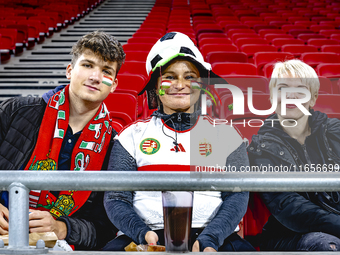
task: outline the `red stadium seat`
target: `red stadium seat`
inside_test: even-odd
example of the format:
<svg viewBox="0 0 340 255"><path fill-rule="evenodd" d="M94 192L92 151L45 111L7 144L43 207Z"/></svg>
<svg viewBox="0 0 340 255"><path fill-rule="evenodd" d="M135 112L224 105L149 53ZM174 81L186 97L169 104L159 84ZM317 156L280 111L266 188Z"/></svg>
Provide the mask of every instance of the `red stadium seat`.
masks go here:
<svg viewBox="0 0 340 255"><path fill-rule="evenodd" d="M311 39L320 39L327 38L323 35L317 34L301 34L296 38L303 40L306 44L308 40Z"/></svg>
<svg viewBox="0 0 340 255"><path fill-rule="evenodd" d="M335 40L329 39L309 39L307 42L308 45L311 45L317 47L319 49L321 49L322 46L327 45L339 45L339 42Z"/></svg>
<svg viewBox="0 0 340 255"><path fill-rule="evenodd" d="M232 38L233 34L240 33L250 33L255 34L256 32L252 29L230 29L227 34L229 38Z"/></svg>
<svg viewBox="0 0 340 255"><path fill-rule="evenodd" d="M340 41L340 34L332 34L330 37L330 39L337 40L339 43Z"/></svg>
<svg viewBox="0 0 340 255"><path fill-rule="evenodd" d="M149 51L136 51L128 50L124 50L124 51L126 54L126 61L140 61L145 62L147 58Z"/></svg>
<svg viewBox="0 0 340 255"><path fill-rule="evenodd" d="M228 24L224 26L224 31L227 32L231 29L249 29L250 27L246 25L242 24Z"/></svg>
<svg viewBox="0 0 340 255"><path fill-rule="evenodd" d="M313 108L314 110L323 112L327 114L329 118L337 117L335 118L339 117L340 112L339 107L340 95L319 95L316 101L316 103L314 107Z"/></svg>
<svg viewBox="0 0 340 255"><path fill-rule="evenodd" d="M302 53L300 59L306 63L314 68L319 64L326 63L340 63L340 57L338 54L329 52L317 52L313 53Z"/></svg>
<svg viewBox="0 0 340 255"><path fill-rule="evenodd" d="M146 80L148 76L146 72L146 67L145 62L139 61L126 61L122 66L119 72L120 73L122 74L125 73L133 74L142 75Z"/></svg>
<svg viewBox="0 0 340 255"><path fill-rule="evenodd" d="M202 33L196 37L198 38L196 39L200 40L204 38L228 38L226 37L228 36L223 33Z"/></svg>
<svg viewBox="0 0 340 255"><path fill-rule="evenodd" d="M15 46L17 39L17 29L4 28L0 28L0 33L2 37L0 43L0 49L9 50L14 52L16 46Z"/></svg>
<svg viewBox="0 0 340 255"><path fill-rule="evenodd" d="M321 46L321 52L333 52L339 54L340 54L340 45L323 45L325 46Z"/></svg>
<svg viewBox="0 0 340 255"><path fill-rule="evenodd" d="M132 51L150 51L154 44L152 43L128 43L123 45L123 49L129 51L129 50Z"/></svg>
<svg viewBox="0 0 340 255"><path fill-rule="evenodd" d="M276 62L272 62L265 64L262 69L265 77L267 78L271 78L272 73L274 68L274 66Z"/></svg>
<svg viewBox="0 0 340 255"><path fill-rule="evenodd" d="M219 62L214 62L216 63L212 64L212 69L216 74L221 75L257 75L256 67L254 64L248 63L234 63L236 62L231 63Z"/></svg>
<svg viewBox="0 0 340 255"><path fill-rule="evenodd" d="M299 35L304 34L315 34L314 32L308 29L292 29L290 30L289 31L289 35L290 33L293 37L298 38ZM299 39L301 39L300 37Z"/></svg>
<svg viewBox="0 0 340 255"><path fill-rule="evenodd" d="M336 83L333 85L331 80L329 78L322 76L318 76L320 84L320 88L318 94L338 94L338 91Z"/></svg>
<svg viewBox="0 0 340 255"><path fill-rule="evenodd" d="M235 43L236 44L238 48L242 48L240 47L246 44L258 44L267 45L265 44L269 45L268 41L264 40L266 39L258 38L250 38L252 39L246 38L240 38L236 40Z"/></svg>
<svg viewBox="0 0 340 255"><path fill-rule="evenodd" d="M154 37L158 39L159 39L165 34L158 32L138 32L134 33L132 37Z"/></svg>
<svg viewBox="0 0 340 255"><path fill-rule="evenodd" d="M268 23L264 21L246 20L248 21L244 21L243 24L248 26L249 27L254 29L254 26L259 25L267 25Z"/></svg>
<svg viewBox="0 0 340 255"><path fill-rule="evenodd" d="M314 46L308 45L293 45L287 44L283 46L282 45L281 51L283 52L292 53L295 57L300 58L300 57L302 53L311 52L318 52L318 48Z"/></svg>
<svg viewBox="0 0 340 255"><path fill-rule="evenodd" d="M328 78L340 77L340 63L332 63L334 64L322 63L324 64L319 64L316 69L318 75L327 77Z"/></svg>
<svg viewBox="0 0 340 255"><path fill-rule="evenodd" d="M277 29L277 26L271 25L270 25L256 24L258 25L254 25L253 29L254 29L256 33L259 33L260 30L265 29Z"/></svg>
<svg viewBox="0 0 340 255"><path fill-rule="evenodd" d="M276 47L279 50L277 51L281 51L281 47L287 44L294 45L304 45L304 41L303 41L299 39L295 39L289 38L291 39L281 38L277 38L272 40L272 45Z"/></svg>
<svg viewBox="0 0 340 255"><path fill-rule="evenodd" d="M273 62L284 61L295 58L294 57L293 54L289 53L277 52L259 52L254 54L254 62L257 67L257 71L258 75L264 75L263 67L268 63Z"/></svg>
<svg viewBox="0 0 340 255"><path fill-rule="evenodd" d="M239 49L243 52L247 54L248 58L248 62L253 63L253 58L254 54L261 52L277 52L277 50L274 46L268 45L261 45L251 44L247 44L245 45L244 45Z"/></svg>
<svg viewBox="0 0 340 255"><path fill-rule="evenodd" d="M302 26L304 26L304 28L309 29L311 25L315 25L318 23L314 21L296 21L294 24Z"/></svg>
<svg viewBox="0 0 340 255"><path fill-rule="evenodd" d="M110 113L111 118L115 121L115 117L122 119L124 121L118 121L124 126L137 119L137 98L130 94L126 93L114 92L115 93L110 93L106 99L104 101Z"/></svg>
<svg viewBox="0 0 340 255"><path fill-rule="evenodd" d="M270 34L285 34L285 32L283 30L279 29L263 29L259 30L258 34L262 37L263 37L264 39L265 35Z"/></svg>
<svg viewBox="0 0 340 255"><path fill-rule="evenodd" d="M254 93L258 93L262 94L269 93L269 86L268 88L269 83L268 79L262 76L254 75L220 75L230 84L235 85L239 88L245 93L247 93L248 87L252 87ZM230 92L228 89L227 91L223 89L217 89L217 91L221 97L225 94L230 94Z"/></svg>
<svg viewBox="0 0 340 255"><path fill-rule="evenodd" d="M238 49L235 45L229 44L206 44L199 47L202 54L205 58L209 52L216 51L223 51L227 52L232 51L238 51Z"/></svg>
<svg viewBox="0 0 340 255"><path fill-rule="evenodd" d="M246 54L242 52L230 52L218 51L214 51L207 54L206 59L208 62L212 64L216 62L233 62L246 63L248 62L248 58Z"/></svg>
<svg viewBox="0 0 340 255"><path fill-rule="evenodd" d="M155 44L156 43L158 39L154 37L133 37L129 39L128 39L127 43L151 43Z"/></svg>
<svg viewBox="0 0 340 255"><path fill-rule="evenodd" d="M306 26L299 25L293 24L295 25L289 24L291 25L284 25L282 26L282 30L286 33L290 32L289 31L289 30L294 29L306 29Z"/></svg>
<svg viewBox="0 0 340 255"><path fill-rule="evenodd" d="M323 35L328 38L329 38L333 35L338 34L338 35L340 34L340 30L336 29L330 29L326 30L320 30L319 34Z"/></svg>
<svg viewBox="0 0 340 255"><path fill-rule="evenodd" d="M285 39L283 38L288 39L290 38L293 39L295 38L291 35L287 34L277 34L273 33L275 34L266 34L264 37L267 41L272 42L272 40L280 38Z"/></svg>
<svg viewBox="0 0 340 255"><path fill-rule="evenodd" d="M254 33L236 33L234 34L233 34L231 38L234 43L235 43L236 40L240 38L248 38L250 40L253 38L261 38L258 34Z"/></svg>
<svg viewBox="0 0 340 255"><path fill-rule="evenodd" d="M311 31L319 33L321 29L322 30L330 30L328 29L332 30L336 27L328 25L311 25L310 28Z"/></svg>
<svg viewBox="0 0 340 255"><path fill-rule="evenodd" d="M232 41L230 39L226 38L204 38L200 40L199 41L199 45L201 46L205 44L232 44Z"/></svg>

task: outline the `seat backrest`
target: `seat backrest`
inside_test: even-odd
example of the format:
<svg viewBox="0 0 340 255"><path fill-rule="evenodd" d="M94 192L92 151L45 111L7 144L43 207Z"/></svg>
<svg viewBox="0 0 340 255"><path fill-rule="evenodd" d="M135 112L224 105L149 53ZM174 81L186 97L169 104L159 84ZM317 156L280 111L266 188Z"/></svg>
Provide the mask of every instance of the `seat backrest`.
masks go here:
<svg viewBox="0 0 340 255"><path fill-rule="evenodd" d="M340 30L336 29L328 29L326 30L321 30L320 29L319 34L323 35L328 38L332 37L331 36L331 35L336 34L340 35L338 34L340 34Z"/></svg>
<svg viewBox="0 0 340 255"><path fill-rule="evenodd" d="M231 38L232 38L232 35L236 33L251 33L255 34L256 33L255 30L251 29L230 29L227 33L228 37Z"/></svg>
<svg viewBox="0 0 340 255"><path fill-rule="evenodd" d="M319 64L316 69L318 75L328 77L340 77L340 63L335 63L331 64L327 63L322 63L324 64Z"/></svg>
<svg viewBox="0 0 340 255"><path fill-rule="evenodd" d="M259 52L254 54L254 62L257 67L257 71L258 75L264 75L263 67L268 63L272 62L285 61L289 59L293 59L294 57L294 55L290 53L278 52Z"/></svg>
<svg viewBox="0 0 340 255"><path fill-rule="evenodd" d="M329 39L309 39L307 42L308 45L312 45L317 47L319 49L322 47L320 46L327 45L339 45L339 42L335 40Z"/></svg>
<svg viewBox="0 0 340 255"><path fill-rule="evenodd" d="M206 44L201 46L200 45L200 50L203 56L206 57L206 56L209 52L216 51L227 51L225 52L232 51L238 51L238 49L235 45L229 44Z"/></svg>
<svg viewBox="0 0 340 255"><path fill-rule="evenodd" d="M282 38L282 39L286 38L290 39L289 38L293 39L294 37L292 35L286 34L269 33L268 35L267 33L264 37L267 41L272 42L272 40L278 38Z"/></svg>
<svg viewBox="0 0 340 255"><path fill-rule="evenodd" d="M283 45L281 49L282 51L287 53L289 52L293 54L297 57L300 57L301 54L307 52L318 52L318 51L317 47L310 45L295 45L285 44L287 45Z"/></svg>
<svg viewBox="0 0 340 255"><path fill-rule="evenodd" d="M125 89L132 90L136 91L137 94L144 88L145 84L146 81L144 77L139 75L135 75L123 73L120 73L117 75L118 83L117 89Z"/></svg>
<svg viewBox="0 0 340 255"><path fill-rule="evenodd" d="M119 72L121 74L125 73L141 75L146 79L148 76L146 70L146 66L145 62L141 61L126 61L122 66Z"/></svg>
<svg viewBox="0 0 340 255"><path fill-rule="evenodd" d="M126 61L136 61L145 62L147 58L149 51L144 51L128 50L124 50L124 51L126 54Z"/></svg>
<svg viewBox="0 0 340 255"><path fill-rule="evenodd" d="M2 38L0 42L0 49L16 50L15 49L16 46L15 46L17 39L17 29L9 28L0 28L0 33L2 36Z"/></svg>
<svg viewBox="0 0 340 255"><path fill-rule="evenodd" d="M290 31L288 30L295 29L306 29L306 26L304 26L295 24L293 25L284 25L282 26L282 30L286 32L287 33Z"/></svg>
<svg viewBox="0 0 340 255"><path fill-rule="evenodd" d="M214 52L209 52L206 57L206 59L208 62L212 64L216 62L233 62L246 63L248 62L248 58L246 54L242 52L230 52L216 51L212 51Z"/></svg>
<svg viewBox="0 0 340 255"><path fill-rule="evenodd" d="M292 36L296 38L301 34L314 34L316 33L308 29L292 29L287 32L292 35ZM301 39L300 37L299 39Z"/></svg>
<svg viewBox="0 0 340 255"><path fill-rule="evenodd" d="M340 63L340 57L338 54L330 52L315 52L311 53L302 53L300 59L309 65L311 65L314 69L318 64L325 63Z"/></svg>
<svg viewBox="0 0 340 255"><path fill-rule="evenodd" d="M126 50L143 51L150 51L154 44L152 43L128 43L123 45L123 49Z"/></svg>
<svg viewBox="0 0 340 255"><path fill-rule="evenodd" d="M332 52L340 54L340 45L323 45L325 46L321 46L321 52Z"/></svg>
<svg viewBox="0 0 340 255"><path fill-rule="evenodd" d="M339 107L340 95L334 95L322 94L324 95L319 95L316 101L316 103L313 109L319 111L326 113L329 117L334 117L331 115L338 115L340 112Z"/></svg>
<svg viewBox="0 0 340 255"><path fill-rule="evenodd" d="M247 44L260 44L265 45L265 44L269 45L268 41L264 39L260 38L251 38L253 39L245 38L240 38L236 40L235 43L239 48L244 45Z"/></svg>
<svg viewBox="0 0 340 255"><path fill-rule="evenodd" d="M125 114L130 117L131 121L135 121L137 118L137 98L132 95L127 93L115 92L114 93L110 93L106 99L104 101L109 111L110 112L114 112L121 113L121 116Z"/></svg>
<svg viewBox="0 0 340 255"><path fill-rule="evenodd" d="M240 38L247 38L251 40L251 38L261 38L258 34L254 33L234 33L231 38L234 43L235 43L236 40Z"/></svg>
<svg viewBox="0 0 340 255"><path fill-rule="evenodd" d="M281 49L282 46L286 44L290 44L294 45L292 44L304 45L304 41L300 40L301 39L284 38L277 38L272 40L272 45Z"/></svg>
<svg viewBox="0 0 340 255"><path fill-rule="evenodd" d="M260 52L277 52L277 50L274 46L268 45L264 45L250 44L246 44L242 46L241 46L240 50L248 55L248 57L252 57L255 53Z"/></svg>
<svg viewBox="0 0 340 255"><path fill-rule="evenodd" d="M154 37L133 37L127 40L128 43L150 43L154 44L156 43L158 39Z"/></svg>
<svg viewBox="0 0 340 255"><path fill-rule="evenodd" d="M212 64L212 69L216 74L221 75L257 75L256 67L254 64L248 63L232 63L214 62L216 63Z"/></svg>
<svg viewBox="0 0 340 255"><path fill-rule="evenodd" d="M232 41L230 39L226 38L204 38L200 40L199 41L199 46L201 46L205 44L232 44Z"/></svg>
<svg viewBox="0 0 340 255"><path fill-rule="evenodd" d="M308 40L311 39L316 38L314 39L321 38L327 38L323 35L317 34L299 34L297 37L297 39L299 39L303 40L306 44Z"/></svg>

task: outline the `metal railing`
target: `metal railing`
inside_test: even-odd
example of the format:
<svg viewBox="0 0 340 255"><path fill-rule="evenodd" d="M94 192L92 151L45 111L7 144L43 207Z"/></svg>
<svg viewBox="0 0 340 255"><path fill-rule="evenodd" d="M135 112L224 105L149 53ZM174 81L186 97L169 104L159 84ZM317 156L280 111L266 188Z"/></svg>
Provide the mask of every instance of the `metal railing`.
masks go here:
<svg viewBox="0 0 340 255"><path fill-rule="evenodd" d="M210 173L188 172L132 172L88 171L84 172L64 171L0 171L0 190L9 190L9 227L9 244L7 248L0 247L0 254L30 254L47 253L47 249L43 247L37 247L37 249L30 249L28 243L28 235L29 231L28 224L29 207L28 196L30 190L81 190L104 191L116 190L117 191L152 191L173 190L196 191L222 191L237 192L246 191L261 192L265 191L274 192L286 192L293 191L298 192L307 191L338 191L340 188L340 174L336 172L329 173L319 172L320 173L302 172L279 172L275 173L263 172L240 172Z"/></svg>

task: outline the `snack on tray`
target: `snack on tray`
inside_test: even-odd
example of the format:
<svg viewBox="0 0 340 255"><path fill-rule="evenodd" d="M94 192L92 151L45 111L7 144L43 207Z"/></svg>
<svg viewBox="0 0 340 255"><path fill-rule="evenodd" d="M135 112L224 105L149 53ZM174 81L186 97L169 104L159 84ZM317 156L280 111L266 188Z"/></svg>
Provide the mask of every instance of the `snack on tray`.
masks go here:
<svg viewBox="0 0 340 255"><path fill-rule="evenodd" d="M161 252L165 251L165 246L159 245L137 245L133 242L132 241L129 245L124 248L126 252L130 251L147 252Z"/></svg>
<svg viewBox="0 0 340 255"><path fill-rule="evenodd" d="M30 233L29 236L29 245L31 246L35 246L38 240L41 239L45 242L45 247L51 248L54 247L55 244L57 240L57 237L55 233L53 232L45 232L43 233ZM8 245L8 235L0 235L0 239L2 239L3 240L5 245Z"/></svg>

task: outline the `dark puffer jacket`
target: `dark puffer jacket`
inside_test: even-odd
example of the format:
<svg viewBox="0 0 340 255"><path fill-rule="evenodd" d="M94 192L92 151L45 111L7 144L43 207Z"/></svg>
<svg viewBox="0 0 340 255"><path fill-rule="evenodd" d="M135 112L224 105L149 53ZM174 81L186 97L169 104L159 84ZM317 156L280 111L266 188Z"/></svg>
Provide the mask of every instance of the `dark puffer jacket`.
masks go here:
<svg viewBox="0 0 340 255"><path fill-rule="evenodd" d="M0 104L0 170L15 170L22 169L27 163L30 158L36 143L40 126L46 106L47 100L57 91L63 88L59 86L55 91L51 91L43 96L43 98L23 97L13 98ZM66 223L67 227L67 236L65 239L69 244L74 245L76 249L87 250L98 250L103 247L106 243L115 237L117 230L108 218L103 205L103 192L92 192L86 203L76 212L71 217L63 216L58 219ZM107 167L108 158L106 156L102 169ZM111 142L109 150L113 147ZM117 133L114 130L113 136Z"/></svg>
<svg viewBox="0 0 340 255"><path fill-rule="evenodd" d="M295 166L297 171L303 166L313 164L319 164L333 165L340 164L340 120L328 118L326 114L311 110L312 116L309 117L309 125L311 128L311 135L306 138L305 144L302 145L285 133L277 121L273 128L271 122L267 122L252 139L252 142L248 148L248 153L251 165L264 166L264 165L279 166ZM340 215L325 210L315 199L315 193L311 192L303 192L299 193L291 192L263 192L261 196L272 215L270 217L263 230L264 243L269 239L279 236L284 236L297 233L322 232L336 236L340 238ZM269 119L278 119L276 115L272 115Z"/></svg>

